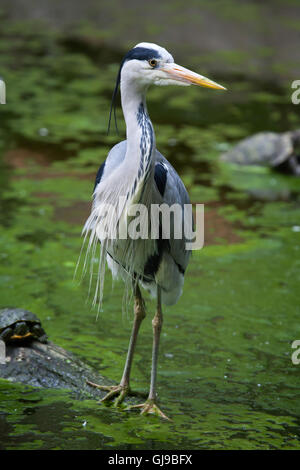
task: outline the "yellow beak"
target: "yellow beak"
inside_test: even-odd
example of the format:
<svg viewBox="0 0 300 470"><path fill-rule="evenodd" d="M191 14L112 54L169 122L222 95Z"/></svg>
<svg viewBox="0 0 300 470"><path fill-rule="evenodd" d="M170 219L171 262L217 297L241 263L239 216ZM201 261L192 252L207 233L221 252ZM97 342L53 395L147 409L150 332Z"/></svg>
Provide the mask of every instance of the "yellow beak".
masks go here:
<svg viewBox="0 0 300 470"><path fill-rule="evenodd" d="M169 77L177 81L189 84L194 84L200 86L216 89L226 90L226 88L211 80L203 76L181 66L174 63L165 64L162 70L171 76Z"/></svg>

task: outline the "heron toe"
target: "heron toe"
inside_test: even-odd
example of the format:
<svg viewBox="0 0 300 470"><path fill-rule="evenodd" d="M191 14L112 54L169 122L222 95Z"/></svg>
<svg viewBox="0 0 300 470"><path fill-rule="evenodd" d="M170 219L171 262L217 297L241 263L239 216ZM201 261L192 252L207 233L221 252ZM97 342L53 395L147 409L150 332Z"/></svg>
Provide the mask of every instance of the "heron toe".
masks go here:
<svg viewBox="0 0 300 470"><path fill-rule="evenodd" d="M104 391L105 391L109 392L101 399L101 402L106 402L111 400L117 397L115 403L116 406L122 403L125 397L129 394L130 394L130 390L128 386L124 386L120 384L118 385L109 386L99 385L94 383L87 380L87 384L94 387Z"/></svg>
<svg viewBox="0 0 300 470"><path fill-rule="evenodd" d="M149 399L144 403L130 406L126 408L126 410L139 409L141 409L141 414L145 415L148 414L154 414L160 417L169 421L171 421L171 419L166 416L160 409L155 402L155 400Z"/></svg>
<svg viewBox="0 0 300 470"><path fill-rule="evenodd" d="M87 380L87 384L94 387L104 391L108 392L101 400L101 402L107 402L114 399L115 397L115 403L114 401L115 406L117 406L121 404L124 400L126 396L145 396L145 394L141 392L136 391L132 391L129 386L125 386L120 384L119 385L115 385L109 386L99 385Z"/></svg>

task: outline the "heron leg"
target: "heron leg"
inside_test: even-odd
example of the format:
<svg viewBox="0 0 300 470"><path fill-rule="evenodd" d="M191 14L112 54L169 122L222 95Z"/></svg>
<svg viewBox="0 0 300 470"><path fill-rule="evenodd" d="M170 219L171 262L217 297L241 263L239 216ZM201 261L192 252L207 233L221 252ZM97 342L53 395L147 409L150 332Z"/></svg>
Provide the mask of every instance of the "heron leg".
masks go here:
<svg viewBox="0 0 300 470"><path fill-rule="evenodd" d="M148 398L145 403L128 407L127 409L141 409L141 414L156 414L165 419L169 420L169 418L161 411L157 405L156 380L157 382L157 370L158 356L160 336L162 328L163 318L161 304L161 288L157 285L157 307L155 315L152 321L153 333L152 365L151 370L151 377L149 394Z"/></svg>
<svg viewBox="0 0 300 470"><path fill-rule="evenodd" d="M134 320L128 351L122 378L119 385L109 386L104 386L95 384L89 381L87 383L92 386L96 387L100 389L108 392L101 401L105 402L117 396L118 396L116 400L115 405L120 404L128 394L136 394L131 392L129 384L132 362L137 339L138 334L140 326L142 322L146 315L144 302L138 283L134 280Z"/></svg>

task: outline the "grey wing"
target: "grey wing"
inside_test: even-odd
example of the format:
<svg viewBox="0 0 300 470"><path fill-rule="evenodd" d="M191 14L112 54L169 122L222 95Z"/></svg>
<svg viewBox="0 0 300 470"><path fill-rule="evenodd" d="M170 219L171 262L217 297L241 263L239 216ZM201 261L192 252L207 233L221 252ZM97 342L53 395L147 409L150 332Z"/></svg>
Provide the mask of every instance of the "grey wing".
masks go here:
<svg viewBox="0 0 300 470"><path fill-rule="evenodd" d="M93 215L93 210L95 207L95 192L96 188L100 182L105 180L122 162L124 160L126 152L126 141L122 141L114 146L110 151L105 161L101 165L98 170L95 181L93 192L93 200L92 209L91 213L84 226L83 230L83 234L88 232L92 230L95 226L95 218Z"/></svg>
<svg viewBox="0 0 300 470"><path fill-rule="evenodd" d="M169 240L158 240L157 248L157 252L148 253L144 267L143 280L144 278L143 286L155 295L156 289L156 283L162 287L162 302L168 304L176 303L182 291L184 273L188 264L191 251L186 249L186 242L191 240L186 240L183 228L184 219L182 210L180 220L182 227L183 236L177 239L171 236ZM171 207L174 204L178 204L183 208L185 204L190 204L190 199L182 181L173 167L157 150L154 169L154 182L152 203L156 204L160 204L164 203ZM100 167L96 178L95 189L100 181L104 180L121 164L125 157L126 151L126 140L114 146L109 153L107 159ZM118 263L114 262L108 257L109 268L113 271L113 275L118 275L119 269ZM87 222L86 229L92 226L93 222Z"/></svg>
<svg viewBox="0 0 300 470"><path fill-rule="evenodd" d="M182 208L182 214L183 216L183 208L185 204L190 204L190 200L186 189L177 172L164 156L160 152L156 150L156 158L154 176L155 183L157 191L156 197L154 202L165 203L170 206L174 204L179 204ZM126 141L122 141L114 146L110 151L105 161L100 167L97 173L94 190L99 182L105 179L121 164L125 157L126 151ZM169 248L170 254L177 265L180 272L184 274L189 261L190 251L185 248L187 240L184 234L183 221L183 217L181 219L183 236L178 239L171 238Z"/></svg>
<svg viewBox="0 0 300 470"><path fill-rule="evenodd" d="M97 173L95 182L94 191L99 182L104 180L121 164L125 157L126 151L126 141L122 141L114 146L110 151L106 159L102 164L99 169Z"/></svg>
<svg viewBox="0 0 300 470"><path fill-rule="evenodd" d="M180 272L184 274L185 271L188 264L191 251L186 249L186 243L191 241L186 238L184 231L184 204L190 204L190 199L186 189L181 179L176 171L168 161L160 152L156 151L155 180L157 187L164 203L170 206L174 204L179 204L182 209L182 216L181 220L182 228L182 237L177 239L171 238L170 241L170 253ZM185 221L191 225L190 229L192 230L193 226L192 216L190 221Z"/></svg>

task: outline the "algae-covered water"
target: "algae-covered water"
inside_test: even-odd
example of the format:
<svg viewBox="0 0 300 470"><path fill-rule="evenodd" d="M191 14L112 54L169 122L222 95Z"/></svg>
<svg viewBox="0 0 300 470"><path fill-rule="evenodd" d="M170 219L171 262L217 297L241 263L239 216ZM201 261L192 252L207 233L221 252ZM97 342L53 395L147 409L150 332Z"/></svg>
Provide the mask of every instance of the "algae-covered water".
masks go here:
<svg viewBox="0 0 300 470"><path fill-rule="evenodd" d="M218 162L220 154L241 138L261 130L283 131L300 127L298 107L290 103L289 89L228 76L211 78L225 85L229 91L222 93L196 88L156 88L149 91L149 109L156 131L158 148L173 164L186 184L193 202L205 203L205 247L193 255L186 276L184 293L177 305L165 309L158 373L158 391L162 409L173 421L167 422L153 416L147 417L105 406L92 399L78 399L67 391L39 389L0 380L0 449L298 449L300 436L300 367L291 362L293 340L299 339L300 223L300 179L263 168L238 167ZM123 285L117 283L113 286L108 272L105 285L104 310L98 317L87 300L88 280L80 284L72 279L81 246L80 231L89 211L95 173L112 145L124 137L124 127L118 110L120 134L105 135L110 99L122 51L109 50L95 35L90 43L86 32L78 32L75 40L32 25L4 24L0 34L0 73L7 84L7 104L0 107L0 168L0 307L15 306L31 310L39 316L51 340L70 351L116 382L121 378L133 319L131 312L122 313ZM148 315L141 328L132 374L132 388L147 391L150 373L154 303L146 295Z"/></svg>

